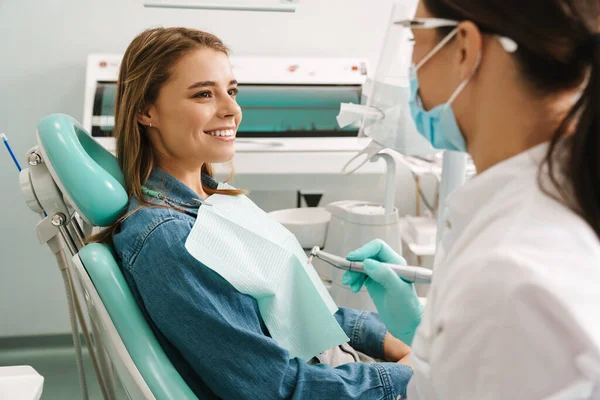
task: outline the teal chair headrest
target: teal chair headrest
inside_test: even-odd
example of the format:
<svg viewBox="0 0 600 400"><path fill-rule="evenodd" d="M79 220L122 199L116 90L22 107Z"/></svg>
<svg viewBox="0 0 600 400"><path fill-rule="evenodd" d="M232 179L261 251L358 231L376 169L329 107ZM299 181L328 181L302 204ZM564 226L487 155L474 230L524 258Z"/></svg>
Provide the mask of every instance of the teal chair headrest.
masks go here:
<svg viewBox="0 0 600 400"><path fill-rule="evenodd" d="M59 188L84 219L93 225L104 227L111 225L125 212L128 204L128 197L124 185L124 177L116 158L93 139L76 120L66 114L52 114L43 118L38 125L39 143L46 155L50 171L54 173Z"/></svg>

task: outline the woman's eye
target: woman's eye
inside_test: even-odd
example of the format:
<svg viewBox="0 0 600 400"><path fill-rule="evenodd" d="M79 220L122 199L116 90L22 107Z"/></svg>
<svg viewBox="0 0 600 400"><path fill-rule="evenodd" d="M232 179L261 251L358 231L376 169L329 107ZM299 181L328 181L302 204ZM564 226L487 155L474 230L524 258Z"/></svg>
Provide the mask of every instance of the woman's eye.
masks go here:
<svg viewBox="0 0 600 400"><path fill-rule="evenodd" d="M235 97L239 92L238 88L233 88L228 91L229 95Z"/></svg>
<svg viewBox="0 0 600 400"><path fill-rule="evenodd" d="M197 98L208 98L212 97L212 93L209 91L205 91L197 93L192 97Z"/></svg>

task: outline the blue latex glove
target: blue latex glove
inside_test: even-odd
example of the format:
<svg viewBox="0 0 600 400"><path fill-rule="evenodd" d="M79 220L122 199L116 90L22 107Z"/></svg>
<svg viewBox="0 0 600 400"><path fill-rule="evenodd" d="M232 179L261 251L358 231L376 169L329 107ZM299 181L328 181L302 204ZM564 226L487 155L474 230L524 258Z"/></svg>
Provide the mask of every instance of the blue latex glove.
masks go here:
<svg viewBox="0 0 600 400"><path fill-rule="evenodd" d="M381 264L381 262L406 265L406 261L393 250L382 240L376 239L357 250L351 252L347 255L347 259L353 261L363 261L366 274L356 272L346 271L342 279L342 284L350 286L351 290L355 293L359 291L364 283L384 323L391 334L405 343L411 345L416 329L420 323L423 309L417 295L413 284L403 280L389 268Z"/></svg>

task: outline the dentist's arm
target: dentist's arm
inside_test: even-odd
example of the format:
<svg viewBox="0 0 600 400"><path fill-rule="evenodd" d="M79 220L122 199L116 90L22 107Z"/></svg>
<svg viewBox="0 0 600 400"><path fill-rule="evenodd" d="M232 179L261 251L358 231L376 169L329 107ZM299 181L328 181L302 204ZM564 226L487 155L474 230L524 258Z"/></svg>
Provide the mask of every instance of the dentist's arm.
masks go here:
<svg viewBox="0 0 600 400"><path fill-rule="evenodd" d="M347 271L342 279L342 283L351 287L353 292L358 292L364 283L384 323L392 335L410 345L417 327L420 323L422 312L422 306L417 295L413 284L403 281L390 269L381 263L406 264L405 260L395 252L384 242L378 239L348 254L347 259L354 261L364 261L365 274Z"/></svg>

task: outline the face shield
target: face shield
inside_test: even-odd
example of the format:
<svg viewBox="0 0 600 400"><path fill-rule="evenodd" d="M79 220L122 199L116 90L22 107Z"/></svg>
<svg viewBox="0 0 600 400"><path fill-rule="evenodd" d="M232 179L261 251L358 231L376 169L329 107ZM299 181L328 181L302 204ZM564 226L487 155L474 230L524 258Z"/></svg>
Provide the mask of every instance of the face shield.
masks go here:
<svg viewBox="0 0 600 400"><path fill-rule="evenodd" d="M375 75L373 80L364 85L363 95L366 100L365 105L342 103L338 120L341 127L361 121L359 136L372 138L370 144L344 166L343 173L350 174L370 160L375 154L384 149L390 149L408 156L423 156L431 154L436 151L427 140L422 136L417 131L408 106L410 96L409 69L411 63L412 53L411 30L393 22L409 18L412 14L403 4L395 4L391 16Z"/></svg>

